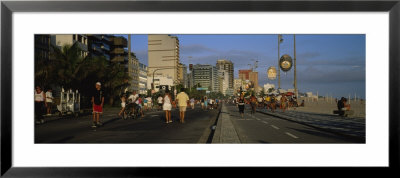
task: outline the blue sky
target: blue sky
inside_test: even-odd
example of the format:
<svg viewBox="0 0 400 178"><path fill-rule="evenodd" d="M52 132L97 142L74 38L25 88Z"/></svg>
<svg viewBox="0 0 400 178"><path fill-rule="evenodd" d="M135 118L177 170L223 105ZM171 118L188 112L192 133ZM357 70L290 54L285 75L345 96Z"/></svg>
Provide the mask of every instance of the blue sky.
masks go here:
<svg viewBox="0 0 400 178"><path fill-rule="evenodd" d="M322 96L331 95L334 97L348 96L349 95L365 98L365 35L359 35L355 34L347 35L330 35L324 34L320 35L296 34L297 82L300 92L310 91L314 93L318 92ZM271 35L187 35L171 34L179 37L180 45L180 59L183 64L208 64L215 65L217 59L226 59L231 60L234 64L234 76L238 78L238 70L243 69L249 69L256 59L258 60L259 84L272 83L277 87L278 83L277 80L272 81L267 78L266 69L271 66L278 66L278 56L277 51L278 47L276 34ZM141 63L147 64L147 35L132 35L133 52L135 52ZM287 54L293 58L294 54L294 50L293 35L287 35L283 34L283 41L280 45L280 55ZM293 69L286 73L281 70L281 87L285 89L289 88L293 88L293 79L294 74Z"/></svg>

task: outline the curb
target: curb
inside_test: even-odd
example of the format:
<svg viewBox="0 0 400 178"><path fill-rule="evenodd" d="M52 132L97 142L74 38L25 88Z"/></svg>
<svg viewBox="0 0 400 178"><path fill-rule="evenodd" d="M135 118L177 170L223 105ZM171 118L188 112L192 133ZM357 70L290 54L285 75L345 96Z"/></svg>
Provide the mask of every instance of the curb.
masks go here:
<svg viewBox="0 0 400 178"><path fill-rule="evenodd" d="M221 106L220 114L218 119L218 123L217 123L215 132L211 143L229 143L234 144L241 143L240 139L229 116L227 115L228 113L226 110L222 111L222 107ZM228 126L225 125L227 124ZM223 123L224 121L224 125Z"/></svg>

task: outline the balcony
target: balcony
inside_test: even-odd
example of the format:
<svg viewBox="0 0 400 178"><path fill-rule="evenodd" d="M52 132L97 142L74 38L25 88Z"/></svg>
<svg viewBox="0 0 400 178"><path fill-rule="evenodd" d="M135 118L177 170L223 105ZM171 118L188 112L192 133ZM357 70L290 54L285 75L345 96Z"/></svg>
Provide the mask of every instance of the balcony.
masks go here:
<svg viewBox="0 0 400 178"><path fill-rule="evenodd" d="M101 47L103 50L110 51L110 49L109 45L105 44L101 44Z"/></svg>
<svg viewBox="0 0 400 178"><path fill-rule="evenodd" d="M115 54L125 54L126 51L122 48L116 48L111 51L110 52L110 53Z"/></svg>
<svg viewBox="0 0 400 178"><path fill-rule="evenodd" d="M111 61L114 62L125 62L125 56L116 56L112 58Z"/></svg>
<svg viewBox="0 0 400 178"><path fill-rule="evenodd" d="M104 53L100 46L95 44L93 44L92 43L91 48L94 52L100 53Z"/></svg>
<svg viewBox="0 0 400 178"><path fill-rule="evenodd" d="M122 46L127 47L127 39L126 39L122 37L113 37L112 40L113 41L113 45L118 46Z"/></svg>

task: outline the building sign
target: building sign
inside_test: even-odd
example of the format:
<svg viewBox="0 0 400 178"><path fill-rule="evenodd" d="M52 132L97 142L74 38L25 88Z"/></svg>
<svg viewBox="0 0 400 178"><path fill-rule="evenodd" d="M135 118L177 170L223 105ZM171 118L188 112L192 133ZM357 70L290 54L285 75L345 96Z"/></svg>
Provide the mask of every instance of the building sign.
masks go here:
<svg viewBox="0 0 400 178"><path fill-rule="evenodd" d="M286 54L284 55L280 58L279 63L281 70L285 71L286 72L290 70L292 66L292 58L288 55Z"/></svg>
<svg viewBox="0 0 400 178"><path fill-rule="evenodd" d="M208 88L195 88L198 90L208 90Z"/></svg>
<svg viewBox="0 0 400 178"><path fill-rule="evenodd" d="M275 67L274 66L270 66L272 67L269 67L267 71L267 75L270 80L275 80L276 79L277 71Z"/></svg>

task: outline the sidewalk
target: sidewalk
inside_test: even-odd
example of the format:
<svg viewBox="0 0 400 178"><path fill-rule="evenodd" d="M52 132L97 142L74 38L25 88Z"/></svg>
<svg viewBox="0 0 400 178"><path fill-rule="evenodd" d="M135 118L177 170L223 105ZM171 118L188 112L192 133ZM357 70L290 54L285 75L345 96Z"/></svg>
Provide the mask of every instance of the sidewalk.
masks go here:
<svg viewBox="0 0 400 178"><path fill-rule="evenodd" d="M225 104L223 104L221 110L221 112L219 116L218 121L214 135L212 141L212 143L241 143L239 139L238 135L233 125L228 112L227 111Z"/></svg>
<svg viewBox="0 0 400 178"><path fill-rule="evenodd" d="M365 118L357 117L359 118L343 117L336 115L310 112L306 112L294 110L289 110L282 112L279 108L274 112L264 109L257 109L258 112L266 114L288 120L307 125L313 127L325 130L334 133L359 139L365 139L365 132L366 128L365 123Z"/></svg>

